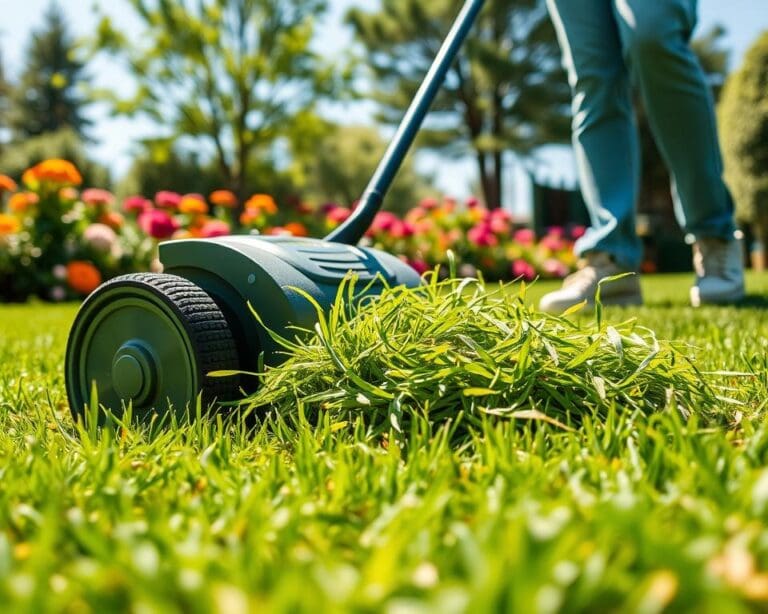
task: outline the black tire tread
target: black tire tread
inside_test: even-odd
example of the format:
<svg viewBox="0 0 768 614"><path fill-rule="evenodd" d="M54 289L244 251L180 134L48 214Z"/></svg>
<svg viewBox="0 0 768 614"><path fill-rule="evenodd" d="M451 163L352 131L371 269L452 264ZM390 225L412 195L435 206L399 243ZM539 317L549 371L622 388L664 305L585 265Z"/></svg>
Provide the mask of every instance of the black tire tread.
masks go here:
<svg viewBox="0 0 768 614"><path fill-rule="evenodd" d="M239 361L235 342L228 324L221 310L210 296L201 288L187 279L174 275L159 273L137 273L120 276L107 282L101 288L105 290L109 287L135 284L149 286L162 296L179 316L179 320L191 339L198 362L203 402L206 406L215 400L228 401L237 398L239 390L237 376L210 377L206 374L214 371L239 369Z"/></svg>

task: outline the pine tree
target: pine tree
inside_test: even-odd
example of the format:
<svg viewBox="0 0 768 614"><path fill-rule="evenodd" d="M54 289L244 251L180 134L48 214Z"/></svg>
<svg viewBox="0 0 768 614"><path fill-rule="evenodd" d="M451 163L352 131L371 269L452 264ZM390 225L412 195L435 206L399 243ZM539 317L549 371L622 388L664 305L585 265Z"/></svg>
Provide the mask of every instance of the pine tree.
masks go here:
<svg viewBox="0 0 768 614"><path fill-rule="evenodd" d="M76 58L73 39L62 11L56 4L51 4L46 12L42 29L32 33L26 53L26 65L12 93L9 115L9 126L16 141L69 128L82 138L86 138L86 131L91 122L85 116L84 112L87 102L78 91L78 85L87 79L84 63Z"/></svg>
<svg viewBox="0 0 768 614"><path fill-rule="evenodd" d="M491 0L480 16L459 58L450 70L419 142L448 155L474 154L485 199L490 208L499 206L502 192L502 155L507 150L526 157L540 144L567 141L569 134L569 91L561 66L560 53L544 2L540 0ZM375 98L381 105L383 120L398 121L425 74L462 3L458 0L383 0L378 12L350 11L349 20L367 52L365 63L372 68L376 86Z"/></svg>

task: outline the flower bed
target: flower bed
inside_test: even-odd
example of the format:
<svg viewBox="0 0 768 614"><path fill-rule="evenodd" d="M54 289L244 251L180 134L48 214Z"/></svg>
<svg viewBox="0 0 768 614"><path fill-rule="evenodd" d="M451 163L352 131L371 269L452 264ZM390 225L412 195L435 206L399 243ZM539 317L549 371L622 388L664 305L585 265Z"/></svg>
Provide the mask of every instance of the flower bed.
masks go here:
<svg viewBox="0 0 768 614"><path fill-rule="evenodd" d="M83 298L104 280L129 272L157 269L156 248L158 241L188 238L210 238L235 232L303 236L322 236L342 223L353 210L333 203L315 207L297 203L280 207L268 194L254 194L240 207L237 197L228 190L216 190L208 196L161 191L151 199L136 194L117 203L113 194L100 188L79 189L83 181L76 167L64 160L47 160L25 171L20 184L5 175L0 175L0 301L21 301L33 296L55 301ZM461 275L470 276L481 272L488 279L563 277L573 268L572 241L584 231L576 227L568 233L556 228L538 241L530 229L519 227L505 210L488 210L475 198L463 203L449 199L425 199L401 218L387 211L378 214L362 242L396 254L420 272L448 263L448 250L455 254Z"/></svg>

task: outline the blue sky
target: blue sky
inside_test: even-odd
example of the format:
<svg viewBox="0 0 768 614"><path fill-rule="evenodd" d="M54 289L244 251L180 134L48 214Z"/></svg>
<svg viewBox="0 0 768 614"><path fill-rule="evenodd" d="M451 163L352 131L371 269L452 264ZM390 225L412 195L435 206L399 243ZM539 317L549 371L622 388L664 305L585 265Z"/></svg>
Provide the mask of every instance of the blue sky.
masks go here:
<svg viewBox="0 0 768 614"><path fill-rule="evenodd" d="M726 43L732 50L732 65L738 64L747 48L760 32L768 28L768 2L764 0L699 0L699 33L716 23L724 24L728 32ZM38 26L50 0L4 0L3 20L0 24L0 44L7 72L13 77L23 65L23 54L30 30ZM92 153L113 169L118 176L129 165L131 142L136 135L149 130L148 126L121 119L108 118L101 112L95 112L97 124L94 133L100 141ZM137 24L122 0L59 0L75 33L79 35L88 34L95 22L96 7L109 14L129 33L138 32ZM343 54L350 43L349 34L342 24L342 16L349 7L375 8L377 0L330 0L330 11L321 30L319 46L330 54ZM421 167L426 170L436 170L438 187L461 197L469 192L474 169L471 162L449 164L439 163L432 157L427 156L421 159ZM103 63L90 67L97 86L120 88L125 86L126 78L110 65ZM558 168L552 172L570 179L574 173L568 156L554 156ZM339 114L361 119L365 118L365 111L346 108ZM513 180L518 186L513 196L519 198L523 195L518 185L525 179L519 172L514 173Z"/></svg>

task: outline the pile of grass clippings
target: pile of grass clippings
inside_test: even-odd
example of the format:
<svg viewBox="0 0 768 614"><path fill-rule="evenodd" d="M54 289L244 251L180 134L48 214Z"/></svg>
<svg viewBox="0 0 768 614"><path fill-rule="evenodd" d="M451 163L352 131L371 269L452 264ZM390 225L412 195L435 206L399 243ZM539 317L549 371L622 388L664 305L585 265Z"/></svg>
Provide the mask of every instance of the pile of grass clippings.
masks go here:
<svg viewBox="0 0 768 614"><path fill-rule="evenodd" d="M461 418L465 430L488 419L542 420L566 428L578 426L585 414L602 421L610 410L650 413L669 409L679 411L684 418L694 412L706 417L738 402L722 395L713 377L700 373L682 347L656 338L655 333L632 319L614 324L605 323L599 297L594 319L570 319L581 306L569 310L559 317L542 313L525 304L526 285L521 283L517 295L506 287L489 293L482 281L473 279L438 281L436 274L422 288L389 288L379 297L354 310L351 287L342 288L330 313L321 315L317 326L295 342L281 339L289 357L283 364L265 371L261 388L244 402L252 412L275 411L282 417L300 412L308 418L327 412L335 423L354 423L359 416L373 432L402 431L412 416L424 417L433 424Z"/></svg>

